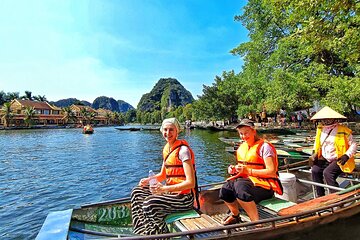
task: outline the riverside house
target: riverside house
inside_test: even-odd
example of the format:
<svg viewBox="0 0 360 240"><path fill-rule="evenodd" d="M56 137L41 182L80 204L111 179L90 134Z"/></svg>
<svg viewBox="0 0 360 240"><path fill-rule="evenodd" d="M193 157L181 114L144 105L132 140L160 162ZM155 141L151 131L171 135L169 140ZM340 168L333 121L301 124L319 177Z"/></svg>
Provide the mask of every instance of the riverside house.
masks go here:
<svg viewBox="0 0 360 240"><path fill-rule="evenodd" d="M26 118L26 109L30 108L34 109L34 113L31 118L34 125L63 125L63 116L61 112L61 108L52 105L47 102L41 102L37 101L25 100L16 99L11 102L10 110L13 114L13 118L11 120L11 126L25 126L26 124L24 119Z"/></svg>
<svg viewBox="0 0 360 240"><path fill-rule="evenodd" d="M89 122L94 123L97 125L105 125L107 122L107 118L104 116L102 111L96 110L91 107L87 106L79 105L72 104L70 107L72 111L75 115L77 120L77 124L84 125L88 123ZM108 110L108 111L112 112L109 110Z"/></svg>

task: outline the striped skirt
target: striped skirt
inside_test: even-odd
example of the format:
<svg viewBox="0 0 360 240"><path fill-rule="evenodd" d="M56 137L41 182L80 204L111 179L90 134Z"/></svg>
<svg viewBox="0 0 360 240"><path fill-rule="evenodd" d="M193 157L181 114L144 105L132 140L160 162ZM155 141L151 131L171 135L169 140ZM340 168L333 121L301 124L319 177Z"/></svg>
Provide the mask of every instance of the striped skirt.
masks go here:
<svg viewBox="0 0 360 240"><path fill-rule="evenodd" d="M144 187L137 186L132 190L131 197L131 204L133 227L133 232L136 234L151 235L164 233L168 233L169 231L166 224L164 220L166 216L172 213L190 210L193 209L194 199L193 194L168 194L156 195L151 193L148 186Z"/></svg>

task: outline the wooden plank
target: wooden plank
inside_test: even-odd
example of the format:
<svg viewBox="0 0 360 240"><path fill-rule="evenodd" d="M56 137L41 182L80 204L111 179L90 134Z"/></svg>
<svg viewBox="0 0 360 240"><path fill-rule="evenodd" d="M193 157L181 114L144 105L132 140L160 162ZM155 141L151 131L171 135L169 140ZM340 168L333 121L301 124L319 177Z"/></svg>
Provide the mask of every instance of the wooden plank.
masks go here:
<svg viewBox="0 0 360 240"><path fill-rule="evenodd" d="M195 230L199 229L196 224L195 225L192 221L192 219L183 219L185 220L180 220L181 223L189 230Z"/></svg>
<svg viewBox="0 0 360 240"><path fill-rule="evenodd" d="M198 219L193 219L192 222L200 229L206 228L206 224L203 223L205 222L201 221L201 218L196 218Z"/></svg>
<svg viewBox="0 0 360 240"><path fill-rule="evenodd" d="M282 209L277 213L282 216L285 215L289 215L299 213L306 211L313 210L317 208L324 207L331 204L338 202L352 196L356 193L360 193L360 189L355 191L351 192L340 195L336 193L334 193L321 197L317 198L301 203L295 205L287 208Z"/></svg>
<svg viewBox="0 0 360 240"><path fill-rule="evenodd" d="M36 240L49 240L47 239L56 240L66 240L70 223L72 213L73 209L68 210L52 212L49 213L36 238Z"/></svg>
<svg viewBox="0 0 360 240"><path fill-rule="evenodd" d="M211 217L206 215L206 217L203 213L200 218L184 219L179 221L189 230L191 230L202 229L217 226L221 226L216 221L211 219Z"/></svg>
<svg viewBox="0 0 360 240"><path fill-rule="evenodd" d="M221 224L220 224L215 220L208 215L206 214L202 214L201 217L208 222L210 228L211 227L222 226Z"/></svg>

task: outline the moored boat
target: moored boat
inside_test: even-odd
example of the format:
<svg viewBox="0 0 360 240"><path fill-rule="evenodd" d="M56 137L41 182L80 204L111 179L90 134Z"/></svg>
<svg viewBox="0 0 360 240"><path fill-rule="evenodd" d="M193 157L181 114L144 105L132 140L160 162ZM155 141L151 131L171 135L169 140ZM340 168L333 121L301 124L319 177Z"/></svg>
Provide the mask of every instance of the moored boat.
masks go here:
<svg viewBox="0 0 360 240"><path fill-rule="evenodd" d="M254 222L250 222L245 212L241 212L242 223L224 226L219 223L227 215L227 207L217 196L222 183L209 184L200 187L200 209L176 214L169 215L166 219L171 233L148 236L133 235L132 231L130 199L126 198L86 205L79 208L50 213L46 219L36 239L100 239L106 238L117 239L233 239L258 240L279 238L284 239L290 233L300 235L316 228L320 228L334 222L359 216L360 210L360 184L345 189L326 186L340 191L317 199L312 196L312 186L317 184L309 180L308 172L298 170L293 172L298 178L295 184L296 190L289 188L284 192L288 194L290 190L297 195L295 202L275 197L260 203L258 207L261 220Z"/></svg>

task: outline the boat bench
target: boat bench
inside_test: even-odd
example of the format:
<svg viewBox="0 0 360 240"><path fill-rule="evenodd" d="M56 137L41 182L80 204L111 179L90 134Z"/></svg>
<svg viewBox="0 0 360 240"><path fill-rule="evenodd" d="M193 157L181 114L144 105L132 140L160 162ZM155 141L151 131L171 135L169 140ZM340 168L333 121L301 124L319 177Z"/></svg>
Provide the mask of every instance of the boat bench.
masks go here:
<svg viewBox="0 0 360 240"><path fill-rule="evenodd" d="M220 222L227 214L224 213L213 216L210 216L206 214L200 214L194 210L189 211L176 213L168 215L165 220L168 225L170 230L173 231L174 226L181 231L185 231L194 230L212 227L221 226ZM259 214L262 219L268 218L276 216L278 211L284 208L295 205L295 203L285 200L274 197L267 200L261 201L258 205ZM244 220L250 221L244 211L242 211L241 215ZM219 234L219 232L213 234Z"/></svg>
<svg viewBox="0 0 360 240"><path fill-rule="evenodd" d="M174 229L178 229L182 232L201 229L214 227L222 225L207 214L200 214L195 210L191 210L189 211L176 213L168 215L165 219L165 221L168 225L170 232L172 232L177 231ZM209 237L213 235L225 234L224 232L220 232L216 231L218 232L212 232L200 234L196 234L200 237ZM202 235L204 236L199 236Z"/></svg>
<svg viewBox="0 0 360 240"><path fill-rule="evenodd" d="M275 197L273 197L273 198L261 201L261 202L258 204L264 208L272 210L275 214L276 213L280 210L284 208L290 207L291 206L296 205L296 203Z"/></svg>
<svg viewBox="0 0 360 240"><path fill-rule="evenodd" d="M67 236L71 219L73 209L69 209L69 210L50 212L46 218L44 223L41 228L36 238L36 240L46 240L50 239L53 240L60 240L67 239Z"/></svg>

